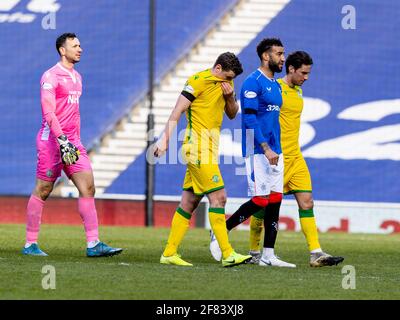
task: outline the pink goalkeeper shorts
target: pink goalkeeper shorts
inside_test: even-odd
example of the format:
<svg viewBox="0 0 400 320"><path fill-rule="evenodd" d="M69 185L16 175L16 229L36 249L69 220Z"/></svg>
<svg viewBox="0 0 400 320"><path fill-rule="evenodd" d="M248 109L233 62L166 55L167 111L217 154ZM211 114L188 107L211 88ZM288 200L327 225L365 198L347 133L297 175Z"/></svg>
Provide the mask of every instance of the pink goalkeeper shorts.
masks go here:
<svg viewBox="0 0 400 320"><path fill-rule="evenodd" d="M61 176L61 171L63 170L69 179L75 173L85 171L92 171L90 160L84 147L80 141L71 141L78 149L80 153L78 161L72 165L64 165L61 160L59 145L55 139L43 140L40 139L40 135L38 135L37 142L37 168L36 177L42 180L54 182L57 178Z"/></svg>

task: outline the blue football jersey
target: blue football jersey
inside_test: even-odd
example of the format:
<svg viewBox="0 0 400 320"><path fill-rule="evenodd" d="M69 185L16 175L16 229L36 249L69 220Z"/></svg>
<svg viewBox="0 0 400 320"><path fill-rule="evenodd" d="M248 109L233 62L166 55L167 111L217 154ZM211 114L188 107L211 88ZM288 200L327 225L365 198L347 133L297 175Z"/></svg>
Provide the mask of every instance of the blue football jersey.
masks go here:
<svg viewBox="0 0 400 320"><path fill-rule="evenodd" d="M256 141L254 131L246 125L245 116L245 109L251 109L255 115L263 137L265 141L275 153L280 154L281 152L279 115L282 102L281 88L279 83L274 79L268 78L259 68L247 77L242 86L240 95L242 115L242 152L244 157L253 154L265 154L259 142Z"/></svg>

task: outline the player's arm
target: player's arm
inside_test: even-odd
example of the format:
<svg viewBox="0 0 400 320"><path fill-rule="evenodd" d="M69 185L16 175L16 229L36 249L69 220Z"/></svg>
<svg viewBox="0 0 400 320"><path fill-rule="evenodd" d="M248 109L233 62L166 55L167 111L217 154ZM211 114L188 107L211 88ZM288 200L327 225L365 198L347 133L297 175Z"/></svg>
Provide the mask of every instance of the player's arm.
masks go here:
<svg viewBox="0 0 400 320"><path fill-rule="evenodd" d="M168 120L163 132L160 137L154 145L153 152L156 157L160 157L167 150L170 138L174 130L177 125L182 114L183 113L188 110L192 102L199 96L203 89L201 80L198 76L194 76L189 78L184 87Z"/></svg>
<svg viewBox="0 0 400 320"><path fill-rule="evenodd" d="M51 78L51 76L43 77L41 83L41 102L42 112L47 123L51 131L56 138L64 134L55 113L56 111L56 89L57 85L56 81Z"/></svg>
<svg viewBox="0 0 400 320"><path fill-rule="evenodd" d="M242 91L244 92L242 111L244 123L247 129L253 130L254 134L255 143L259 144L263 150L266 157L271 165L277 165L279 156L271 149L267 142L267 141L262 132L261 127L257 119L258 105L258 85L254 79L248 79L243 86Z"/></svg>
<svg viewBox="0 0 400 320"><path fill-rule="evenodd" d="M41 82L41 105L43 114L46 121L52 133L56 137L60 147L61 158L63 163L69 165L74 164L79 158L79 150L71 143L69 141L65 134L64 134L58 119L56 115L56 101L55 92L57 84L49 76L46 80Z"/></svg>
<svg viewBox="0 0 400 320"><path fill-rule="evenodd" d="M236 101L233 87L227 82L222 82L221 85L225 101L226 101L225 108L225 112L229 119L234 119L239 109L239 107Z"/></svg>
<svg viewBox="0 0 400 320"><path fill-rule="evenodd" d="M170 138L178 123L182 114L187 111L192 102L192 101L188 99L185 95L181 94L178 99L174 108L170 115L170 116L160 137L155 144L153 150L154 156L158 157L162 156L165 152L167 150Z"/></svg>

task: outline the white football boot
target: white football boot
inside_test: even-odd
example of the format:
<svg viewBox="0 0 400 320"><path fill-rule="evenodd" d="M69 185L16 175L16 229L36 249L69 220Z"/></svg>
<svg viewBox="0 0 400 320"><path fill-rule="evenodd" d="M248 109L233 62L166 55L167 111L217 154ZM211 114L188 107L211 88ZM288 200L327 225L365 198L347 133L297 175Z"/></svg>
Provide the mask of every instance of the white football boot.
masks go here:
<svg viewBox="0 0 400 320"><path fill-rule="evenodd" d="M217 240L212 230L210 230L210 242L209 249L213 257L216 261L221 261L222 257L222 253Z"/></svg>
<svg viewBox="0 0 400 320"><path fill-rule="evenodd" d="M296 268L296 265L294 264L288 263L279 259L279 258L274 255L274 256L269 257L261 256L259 263L260 266L266 266L279 267Z"/></svg>

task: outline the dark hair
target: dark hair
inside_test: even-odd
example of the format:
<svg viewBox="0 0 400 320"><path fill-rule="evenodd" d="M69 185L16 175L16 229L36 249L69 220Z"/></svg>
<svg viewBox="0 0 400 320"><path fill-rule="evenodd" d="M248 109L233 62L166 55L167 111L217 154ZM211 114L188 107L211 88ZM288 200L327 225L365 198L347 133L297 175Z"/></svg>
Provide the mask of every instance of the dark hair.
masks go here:
<svg viewBox="0 0 400 320"><path fill-rule="evenodd" d="M276 46L283 47L283 45L280 39L278 38L264 38L257 46L257 53L261 61L262 59L262 54L267 51L268 51L273 47L271 46Z"/></svg>
<svg viewBox="0 0 400 320"><path fill-rule="evenodd" d="M72 38L72 39L77 37L75 33L64 33L57 38L56 42L56 46L57 52L61 55L59 50L65 43L68 38Z"/></svg>
<svg viewBox="0 0 400 320"><path fill-rule="evenodd" d="M237 76L244 72L243 71L242 65L241 63L235 54L230 52L226 52L219 55L214 65L214 67L218 64L220 64L222 68L223 71L232 71L234 72L236 77Z"/></svg>
<svg viewBox="0 0 400 320"><path fill-rule="evenodd" d="M313 61L311 57L307 52L303 51L297 51L290 53L287 58L285 63L286 73L289 73L289 66L293 66L295 70L299 69L302 65L312 65Z"/></svg>

